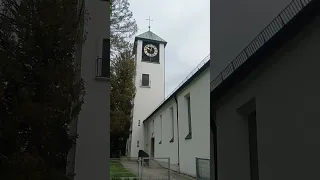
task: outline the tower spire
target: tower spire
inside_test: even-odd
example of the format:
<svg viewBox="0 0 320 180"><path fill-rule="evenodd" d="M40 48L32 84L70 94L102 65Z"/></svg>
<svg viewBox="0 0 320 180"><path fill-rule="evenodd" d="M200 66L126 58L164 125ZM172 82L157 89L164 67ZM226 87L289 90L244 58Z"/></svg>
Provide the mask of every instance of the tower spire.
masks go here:
<svg viewBox="0 0 320 180"><path fill-rule="evenodd" d="M149 26L148 27L150 32L151 25L150 27L150 25L151 21L154 21L152 20L151 20L150 15L148 19L145 19L149 21Z"/></svg>

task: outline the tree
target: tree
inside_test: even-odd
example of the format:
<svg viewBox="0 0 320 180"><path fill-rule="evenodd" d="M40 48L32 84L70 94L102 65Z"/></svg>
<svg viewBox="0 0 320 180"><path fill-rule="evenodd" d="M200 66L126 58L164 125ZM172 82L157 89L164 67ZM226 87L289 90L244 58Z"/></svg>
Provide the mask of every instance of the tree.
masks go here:
<svg viewBox="0 0 320 180"><path fill-rule="evenodd" d="M126 50L129 44L130 38L137 32L138 28L135 20L133 17L133 13L130 11L129 6L130 8L130 3L126 0L112 0L111 4L112 14L110 18L110 32L111 56L112 60L114 58L122 52Z"/></svg>
<svg viewBox="0 0 320 180"><path fill-rule="evenodd" d="M133 108L133 100L135 93L135 88L133 78L135 74L135 69L132 51L130 46L125 50L118 56L112 62L110 78L111 84L111 99L110 97L111 105L110 117L111 121L110 123L111 129L110 131L111 135L111 152L118 152L119 150L124 153L126 141L129 135L130 121L132 119L131 112Z"/></svg>
<svg viewBox="0 0 320 180"><path fill-rule="evenodd" d="M47 0L43 1L35 0L1 0L0 9L0 69L0 115L1 119L0 130L0 167L0 179L63 179L66 166L67 153L75 142L76 137L68 133L71 120L79 114L85 93L82 80L79 76L77 65L75 61L76 44L82 44L84 40L81 30L82 22L87 18L78 15L77 0ZM22 169L29 167L28 172Z"/></svg>
<svg viewBox="0 0 320 180"><path fill-rule="evenodd" d="M110 37L111 47L111 71L110 78L111 82L110 117L111 121L110 123L111 131L110 135L111 149L111 153L118 155L118 152L125 152L126 141L129 135L130 123L132 119L133 100L135 93L134 77L135 75L135 66L134 57L132 53L133 47L132 43L130 43L131 38L137 31L137 26L132 13L129 9L130 4L129 4L128 0L113 0L111 5L112 9L111 23L110 28L111 33Z"/></svg>

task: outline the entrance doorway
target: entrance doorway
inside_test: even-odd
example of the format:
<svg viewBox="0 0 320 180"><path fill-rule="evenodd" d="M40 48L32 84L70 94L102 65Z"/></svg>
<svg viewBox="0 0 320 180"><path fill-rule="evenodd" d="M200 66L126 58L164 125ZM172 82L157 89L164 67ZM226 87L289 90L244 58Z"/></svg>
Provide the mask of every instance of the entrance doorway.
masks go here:
<svg viewBox="0 0 320 180"><path fill-rule="evenodd" d="M154 152L155 146L154 148L155 145L154 140L155 142L154 138L151 138L151 155L150 153L151 157L154 157Z"/></svg>

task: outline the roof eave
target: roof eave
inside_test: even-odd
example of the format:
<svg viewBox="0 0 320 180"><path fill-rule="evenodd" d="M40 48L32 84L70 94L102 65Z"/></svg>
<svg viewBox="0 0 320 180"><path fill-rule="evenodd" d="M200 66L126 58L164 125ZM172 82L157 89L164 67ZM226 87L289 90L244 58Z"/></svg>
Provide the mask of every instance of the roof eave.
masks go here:
<svg viewBox="0 0 320 180"><path fill-rule="evenodd" d="M210 58L196 73L192 76L181 86L166 99L149 115L143 121L143 123L147 122L148 119L158 112L158 110L164 106L165 104L173 98L179 93L187 86L193 82L193 80L199 76L208 68L210 68Z"/></svg>
<svg viewBox="0 0 320 180"><path fill-rule="evenodd" d="M278 50L283 45L289 40L294 38L296 34L300 32L305 26L307 24L314 18L319 11L320 5L320 1L312 1L295 17L284 27L280 30L262 46L252 55L248 58L246 62L245 62L235 70L235 72L231 74L215 88L211 90L210 97L211 107L219 106L218 105L221 99L234 87L245 79L252 72L264 62L267 61L271 54Z"/></svg>
<svg viewBox="0 0 320 180"><path fill-rule="evenodd" d="M164 44L165 47L167 44L167 42L165 41L159 41L145 38L137 37L135 37L135 42L134 42L136 45L136 41L140 40L145 41L153 42L157 43L161 43Z"/></svg>

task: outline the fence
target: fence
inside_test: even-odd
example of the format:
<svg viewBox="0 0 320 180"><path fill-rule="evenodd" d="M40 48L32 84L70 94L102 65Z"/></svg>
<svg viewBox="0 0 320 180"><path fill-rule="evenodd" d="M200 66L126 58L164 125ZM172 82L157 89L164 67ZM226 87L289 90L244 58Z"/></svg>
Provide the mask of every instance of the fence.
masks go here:
<svg viewBox="0 0 320 180"><path fill-rule="evenodd" d="M123 157L119 158L110 158L110 180L138 180L139 170L139 163L138 158L126 157Z"/></svg>
<svg viewBox="0 0 320 180"><path fill-rule="evenodd" d="M110 161L110 180L165 180L170 180L170 158L138 158L126 157L122 157L120 158L111 158Z"/></svg>
<svg viewBox="0 0 320 180"><path fill-rule="evenodd" d="M141 179L148 180L170 180L170 158L153 158L147 157L149 158L143 157L145 158L141 158L141 168L140 175Z"/></svg>
<svg viewBox="0 0 320 180"><path fill-rule="evenodd" d="M210 180L210 159L208 159L196 158L196 176L197 180Z"/></svg>

